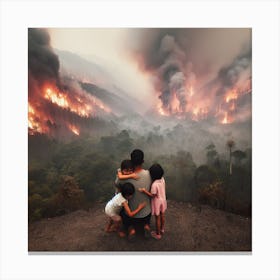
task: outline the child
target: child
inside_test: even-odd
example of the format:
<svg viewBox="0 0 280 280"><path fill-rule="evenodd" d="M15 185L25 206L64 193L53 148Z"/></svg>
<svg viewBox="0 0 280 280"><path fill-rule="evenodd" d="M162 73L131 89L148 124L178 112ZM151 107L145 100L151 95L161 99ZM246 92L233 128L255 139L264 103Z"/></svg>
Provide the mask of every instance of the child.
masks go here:
<svg viewBox="0 0 280 280"><path fill-rule="evenodd" d="M134 172L134 167L131 161L131 160L126 159L121 162L121 168L117 170L117 177L121 180L129 179L133 179L137 180L139 178L137 174L135 173ZM115 194L120 192L120 189L116 184L117 190Z"/></svg>
<svg viewBox="0 0 280 280"><path fill-rule="evenodd" d="M131 160L126 159L121 162L121 167L122 168L118 169L118 174L117 174L119 179L123 180L128 179L138 179L138 175L135 173L134 172L134 167Z"/></svg>
<svg viewBox="0 0 280 280"><path fill-rule="evenodd" d="M164 232L164 224L165 222L164 213L167 208L166 196L165 191L165 181L163 177L164 171L160 165L158 164L153 164L150 168L149 170L152 181L151 191L149 192L143 188L140 188L139 190L152 198L151 203L151 210L152 215L155 215L156 223L156 231L152 231L151 234L155 239L159 240Z"/></svg>
<svg viewBox="0 0 280 280"><path fill-rule="evenodd" d="M115 223L117 229L119 229L121 224L121 217L119 214L123 206L126 213L129 217L131 217L135 215L143 209L146 205L144 202L139 204L137 208L133 211L131 211L128 205L128 201L133 195L135 191L135 190L134 186L130 183L126 183L121 186L121 191L114 196L106 205L105 208L105 212L108 217L109 215L109 221L108 225L106 229L107 233L112 231L112 227Z"/></svg>

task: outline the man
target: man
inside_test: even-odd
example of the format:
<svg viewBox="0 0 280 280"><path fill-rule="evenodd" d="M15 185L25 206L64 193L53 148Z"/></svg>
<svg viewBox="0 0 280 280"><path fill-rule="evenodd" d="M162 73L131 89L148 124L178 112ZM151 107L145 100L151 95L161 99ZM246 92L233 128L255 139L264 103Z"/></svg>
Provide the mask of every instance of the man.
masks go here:
<svg viewBox="0 0 280 280"><path fill-rule="evenodd" d="M144 226L144 232L147 239L150 235L150 225L151 213L150 198L143 193L138 191L139 188L144 188L148 191L150 191L151 183L151 179L149 171L142 168L144 161L144 154L142 150L136 149L131 154L131 160L133 164L135 170L134 171L139 178L137 180L131 179L124 180L120 181L117 177L115 184L118 186L127 182L129 182L133 184L135 188L135 192L133 196L128 203L131 211L135 210L141 202L146 202L146 206L138 213L133 217L128 217L124 211L121 211L120 215L121 214L123 222L123 226L125 230L128 230L128 237L130 240L134 238L136 233L135 228L135 224L140 224ZM119 236L124 236L125 234L122 230Z"/></svg>

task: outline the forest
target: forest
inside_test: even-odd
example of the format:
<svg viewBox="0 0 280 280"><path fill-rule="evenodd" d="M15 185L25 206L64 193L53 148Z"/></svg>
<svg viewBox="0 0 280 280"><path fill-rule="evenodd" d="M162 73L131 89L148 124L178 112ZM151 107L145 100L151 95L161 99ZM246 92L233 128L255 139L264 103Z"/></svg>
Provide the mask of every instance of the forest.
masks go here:
<svg viewBox="0 0 280 280"><path fill-rule="evenodd" d="M251 216L251 193L252 189L251 158L251 147L244 150L237 149L238 143L229 138L224 144L226 154L219 153L214 143L209 143L200 152L204 162L198 164L193 160L192 150L185 150L183 146L176 150L162 148L166 139L156 129L150 134L140 136L132 133L128 130L117 131L100 137L89 136L72 138L67 141L60 141L42 134L28 135L28 210L29 222L65 214L78 209L90 209L96 201L106 203L114 194L114 180L121 161L130 157L130 152L136 148L142 149L145 154L144 168L149 168L149 166L156 162L161 164L165 172L167 199L171 200L189 202L196 205L207 204L215 208L249 217Z"/></svg>

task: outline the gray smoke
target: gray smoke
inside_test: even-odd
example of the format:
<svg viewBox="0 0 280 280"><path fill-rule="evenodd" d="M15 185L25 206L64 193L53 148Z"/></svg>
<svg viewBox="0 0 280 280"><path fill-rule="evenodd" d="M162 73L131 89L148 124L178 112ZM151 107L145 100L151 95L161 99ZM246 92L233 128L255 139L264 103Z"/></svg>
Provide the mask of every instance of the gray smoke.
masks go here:
<svg viewBox="0 0 280 280"><path fill-rule="evenodd" d="M172 98L172 93L176 96L179 101L179 110L184 111L187 103L186 96L186 84L188 80L186 76L186 71L185 67L186 59L186 55L177 43L175 39L172 35L166 34L162 39L159 46L158 52L158 57L157 61L161 62L160 66L156 70L159 79L158 84L158 89L161 93L159 97L161 101L163 106L167 111L171 112L170 102ZM189 75L194 75L190 70Z"/></svg>
<svg viewBox="0 0 280 280"><path fill-rule="evenodd" d="M41 84L43 82L47 80L53 82L57 85L59 85L59 61L58 56L54 53L50 44L50 37L46 29L28 28L28 70L30 81L34 79ZM31 75L33 79L30 76Z"/></svg>
<svg viewBox="0 0 280 280"><path fill-rule="evenodd" d="M154 76L155 84L155 89L158 93L163 107L167 112L171 112L171 105L172 95L176 96L180 104L180 110L186 113L192 111L194 105L199 105L206 104L209 114L215 114L218 109L221 105L227 91L239 86L251 76L251 29L239 28L179 28L175 29L139 29L133 30L128 37L127 44L138 63L140 68ZM194 89L194 96L190 92L190 86Z"/></svg>
<svg viewBox="0 0 280 280"><path fill-rule="evenodd" d="M224 67L219 71L218 76L217 78L221 85L217 91L216 95L222 95L228 90L235 87L244 71L248 70L248 68L251 72L251 50L244 54L242 54L237 56L229 66L225 67Z"/></svg>

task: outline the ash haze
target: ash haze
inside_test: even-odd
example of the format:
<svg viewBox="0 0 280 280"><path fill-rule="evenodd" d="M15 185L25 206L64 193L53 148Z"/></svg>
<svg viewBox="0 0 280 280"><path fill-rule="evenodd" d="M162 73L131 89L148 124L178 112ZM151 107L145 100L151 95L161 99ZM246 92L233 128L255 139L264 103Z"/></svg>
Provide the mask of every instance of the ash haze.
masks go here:
<svg viewBox="0 0 280 280"><path fill-rule="evenodd" d="M229 138L233 138L238 144L237 148L245 150L251 147L251 123L252 119L251 108L251 68L252 60L251 29L245 28L181 28L161 29L155 28L93 29L65 29L51 28L49 29L29 29L29 134L43 133L60 138L67 138L69 133L80 137L84 135L106 136L122 130L128 130L133 138L146 137L153 139L154 134L164 139L161 145L148 145L142 149L160 154L165 149L173 154L182 149L191 151L196 162L204 162L203 150L213 142L220 153L226 152L225 144ZM97 125L101 131L98 135L96 129Z"/></svg>
<svg viewBox="0 0 280 280"><path fill-rule="evenodd" d="M128 29L107 29L101 28L99 29L48 29L50 33L52 46L56 49L69 51L79 55L84 58L94 63L98 64L109 72L111 77L114 81L110 81L116 84L132 96L140 100L147 100L151 99L150 93L154 90L147 76L139 70L137 63L134 62L128 59L128 55L129 49L126 48L126 42L131 31ZM107 84L108 89L112 89L108 86Z"/></svg>
<svg viewBox="0 0 280 280"><path fill-rule="evenodd" d="M251 74L252 64L251 29L176 28L166 29L147 28L107 29L60 29L28 28L28 127L29 221L63 214L101 201L105 202L111 198L114 177L121 161L129 157L134 148L145 152L145 169L157 162L162 165L167 184L167 197L172 200L191 202L195 205L206 203L216 208L244 215L251 216L252 140L252 105ZM74 185L68 191L70 180Z"/></svg>
<svg viewBox="0 0 280 280"><path fill-rule="evenodd" d="M193 119L197 120L215 116L221 122L227 123L246 119L251 116L250 102L243 104L248 99L242 93L251 91L251 29L243 28L212 28L146 29L49 29L52 46L56 49L70 51L99 65L110 74L111 82L133 97L141 101L146 112L155 106L162 115L186 115ZM242 110L236 107L240 102L233 102L240 98L245 100L241 101L243 105ZM105 87L112 90L106 83Z"/></svg>

